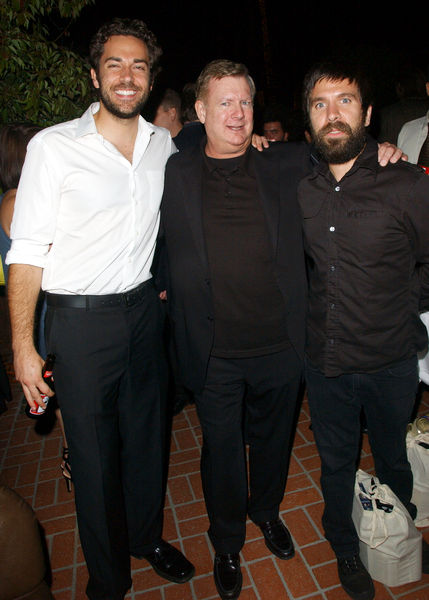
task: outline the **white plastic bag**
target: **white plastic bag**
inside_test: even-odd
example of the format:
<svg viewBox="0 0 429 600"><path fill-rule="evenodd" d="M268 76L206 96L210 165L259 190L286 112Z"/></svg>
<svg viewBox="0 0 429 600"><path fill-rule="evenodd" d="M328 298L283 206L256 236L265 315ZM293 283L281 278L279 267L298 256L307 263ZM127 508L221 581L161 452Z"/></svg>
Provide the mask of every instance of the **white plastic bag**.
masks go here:
<svg viewBox="0 0 429 600"><path fill-rule="evenodd" d="M406 438L408 459L410 463L413 475L413 491L412 502L417 506L417 514L415 522L418 527L424 527L429 525L429 433L420 433L414 436L412 431L409 431Z"/></svg>
<svg viewBox="0 0 429 600"><path fill-rule="evenodd" d="M420 380L424 382L425 384L429 385L429 352L424 353L418 353L419 362L418 360L419 372L419 376ZM429 335L429 312L420 313L420 317L427 329Z"/></svg>

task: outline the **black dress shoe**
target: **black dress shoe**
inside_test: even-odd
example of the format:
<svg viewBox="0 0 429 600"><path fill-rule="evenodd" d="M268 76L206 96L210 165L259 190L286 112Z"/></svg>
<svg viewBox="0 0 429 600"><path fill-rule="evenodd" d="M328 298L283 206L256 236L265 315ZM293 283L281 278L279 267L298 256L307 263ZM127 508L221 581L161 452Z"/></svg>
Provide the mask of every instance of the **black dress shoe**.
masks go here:
<svg viewBox="0 0 429 600"><path fill-rule="evenodd" d="M190 580L193 576L195 572L195 568L180 551L162 539L159 544L149 553L139 556L135 558L145 558L152 566L158 575L170 581L177 583L184 583Z"/></svg>
<svg viewBox="0 0 429 600"><path fill-rule="evenodd" d="M222 600L234 600L238 598L240 594L242 585L242 575L240 565L239 554L216 554L214 561L214 580L219 594Z"/></svg>
<svg viewBox="0 0 429 600"><path fill-rule="evenodd" d="M277 519L258 524L264 536L266 545L271 552L280 559L288 559L293 557L295 553L293 544L290 533L279 517Z"/></svg>
<svg viewBox="0 0 429 600"><path fill-rule="evenodd" d="M354 600L373 600L375 596L375 591L373 582L371 577L361 560L358 554L357 554L349 558L338 558L338 573L341 584L346 593Z"/></svg>

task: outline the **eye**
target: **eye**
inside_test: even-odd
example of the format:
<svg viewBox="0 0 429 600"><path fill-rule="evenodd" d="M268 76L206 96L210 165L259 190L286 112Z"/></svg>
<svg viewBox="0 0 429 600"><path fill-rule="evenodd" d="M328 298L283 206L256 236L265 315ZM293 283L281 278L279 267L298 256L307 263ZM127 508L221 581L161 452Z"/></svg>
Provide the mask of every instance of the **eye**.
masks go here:
<svg viewBox="0 0 429 600"><path fill-rule="evenodd" d="M223 106L227 106L226 107L230 105L230 102L228 101L225 101L221 102L222 107Z"/></svg>
<svg viewBox="0 0 429 600"><path fill-rule="evenodd" d="M325 107L325 104L322 102L318 102L314 104L313 108L317 110L321 109Z"/></svg>
<svg viewBox="0 0 429 600"><path fill-rule="evenodd" d="M242 105L246 107L248 107L252 105L252 102L249 100L245 100L247 101L242 101Z"/></svg>
<svg viewBox="0 0 429 600"><path fill-rule="evenodd" d="M351 99L346 97L345 97L341 99L341 103L343 104L347 104L351 102Z"/></svg>

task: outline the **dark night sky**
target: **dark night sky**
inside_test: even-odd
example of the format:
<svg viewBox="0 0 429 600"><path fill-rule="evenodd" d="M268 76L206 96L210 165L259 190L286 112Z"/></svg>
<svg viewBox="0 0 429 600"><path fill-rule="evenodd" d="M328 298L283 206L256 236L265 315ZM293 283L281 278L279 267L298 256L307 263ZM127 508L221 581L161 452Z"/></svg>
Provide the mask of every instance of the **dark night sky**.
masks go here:
<svg viewBox="0 0 429 600"><path fill-rule="evenodd" d="M204 2L168 1L159 0L149 3L120 0L115 2L96 0L95 6L84 9L77 25L73 27L71 38L79 51L86 52L89 37L101 23L115 16L142 18L155 34L164 51L162 63L163 69L157 84L159 90L164 86L180 90L186 82L195 80L204 65L214 58L227 58L246 63L259 89L265 92L265 100L277 99L291 105L300 92L302 77L309 66L328 53L339 55L350 51L361 58L373 80L377 103L381 105L395 101L393 82L398 69L407 61L425 66L429 61L429 40L426 11L418 10L422 3L407 2L402 10L394 9L392 3L334 2L327 3L296 0L289 4L265 0L270 47L271 73L267 72L264 61L260 6L258 0L221 0Z"/></svg>

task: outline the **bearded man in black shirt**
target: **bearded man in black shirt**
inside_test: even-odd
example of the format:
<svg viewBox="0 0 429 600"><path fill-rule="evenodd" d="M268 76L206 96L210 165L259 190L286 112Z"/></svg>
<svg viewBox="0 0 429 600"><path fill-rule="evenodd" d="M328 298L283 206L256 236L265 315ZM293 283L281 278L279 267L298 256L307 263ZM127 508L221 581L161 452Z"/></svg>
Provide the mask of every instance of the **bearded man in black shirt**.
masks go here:
<svg viewBox="0 0 429 600"><path fill-rule="evenodd" d="M429 308L429 180L422 170L404 162L382 168L377 164L377 143L367 136L365 127L369 124L371 113L367 88L359 73L338 65L322 64L309 71L304 84L304 100L310 123L312 139L322 159L316 169L300 184L298 195L304 222L304 241L309 277L309 309L307 319L306 378L314 434L322 462L321 484L325 502L323 521L326 535L337 557L339 577L345 591L355 600L371 600L374 596L373 582L359 558L359 540L351 517L356 466L360 435L360 412L364 410L377 474L382 483L387 483L415 518L416 508L411 502L413 479L406 453L405 430L412 411L418 382L417 352L427 347L427 335L418 313Z"/></svg>

